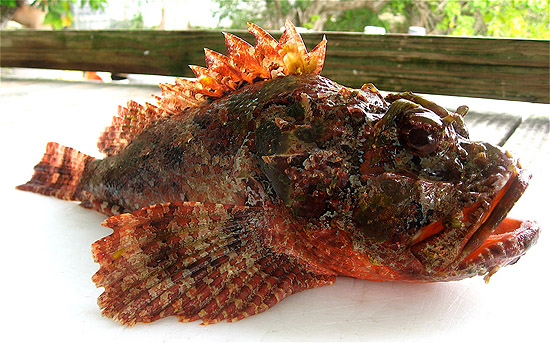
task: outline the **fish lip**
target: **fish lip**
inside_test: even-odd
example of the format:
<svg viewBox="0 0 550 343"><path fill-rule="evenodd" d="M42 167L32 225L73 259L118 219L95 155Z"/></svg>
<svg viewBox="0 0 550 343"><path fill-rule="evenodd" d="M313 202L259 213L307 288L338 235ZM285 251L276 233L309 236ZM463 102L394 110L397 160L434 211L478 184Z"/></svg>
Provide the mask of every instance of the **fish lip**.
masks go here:
<svg viewBox="0 0 550 343"><path fill-rule="evenodd" d="M540 227L537 222L528 220L520 220L507 217L499 226L503 225L507 228L494 235L492 235L479 247L470 254L457 266L455 275L459 275L458 279L485 274L484 279L487 284L491 276L504 266L515 264L531 247L537 243L540 232Z"/></svg>
<svg viewBox="0 0 550 343"><path fill-rule="evenodd" d="M508 213L523 194L527 187L530 179L532 175L528 170L517 168L507 183L502 189L505 192L492 209L487 217L466 243L461 253L456 260L456 264L461 263L470 258L491 236L495 234L507 218ZM539 225L533 222L516 220L520 227L507 231L510 233L520 230L527 230L535 227L536 235L538 238ZM520 225L520 223L534 223L534 225L528 226ZM525 250L535 242L523 249Z"/></svg>

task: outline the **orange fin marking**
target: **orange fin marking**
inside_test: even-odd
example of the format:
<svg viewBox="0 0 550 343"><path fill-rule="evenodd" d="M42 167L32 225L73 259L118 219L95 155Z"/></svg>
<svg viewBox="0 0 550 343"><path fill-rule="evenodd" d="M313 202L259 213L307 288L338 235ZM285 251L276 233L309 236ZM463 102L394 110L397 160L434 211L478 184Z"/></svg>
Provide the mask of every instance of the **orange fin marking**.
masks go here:
<svg viewBox="0 0 550 343"><path fill-rule="evenodd" d="M240 71L244 80L249 83L252 84L256 78L269 78L269 73L265 73L265 69L260 64L254 57L254 47L242 39L230 33L224 33L228 57L230 58L232 65Z"/></svg>
<svg viewBox="0 0 550 343"><path fill-rule="evenodd" d="M230 59L226 56L209 49L205 48L205 59L208 69L211 70L219 75L218 81L233 90L235 90L243 80L242 74L239 70L234 68L231 64Z"/></svg>
<svg viewBox="0 0 550 343"><path fill-rule="evenodd" d="M256 37L257 43L255 47L254 56L260 64L264 70L264 74L263 77L267 79L284 75L282 71L283 62L279 52L280 46L278 42L267 32L258 26L252 23L248 23L248 31Z"/></svg>
<svg viewBox="0 0 550 343"><path fill-rule="evenodd" d="M312 51L311 50L305 58L305 70L306 74L319 74L323 68L325 59L327 41L325 36L323 39Z"/></svg>
<svg viewBox="0 0 550 343"><path fill-rule="evenodd" d="M203 67L195 66L190 66L197 77L197 80L193 80L180 78L176 79L176 84L182 88L182 92L186 94L190 101L198 101L203 102L207 100L201 95L207 96L218 97L222 95L224 91L228 89L224 86L216 82L214 78L210 76L213 72ZM199 102L194 106L200 106Z"/></svg>

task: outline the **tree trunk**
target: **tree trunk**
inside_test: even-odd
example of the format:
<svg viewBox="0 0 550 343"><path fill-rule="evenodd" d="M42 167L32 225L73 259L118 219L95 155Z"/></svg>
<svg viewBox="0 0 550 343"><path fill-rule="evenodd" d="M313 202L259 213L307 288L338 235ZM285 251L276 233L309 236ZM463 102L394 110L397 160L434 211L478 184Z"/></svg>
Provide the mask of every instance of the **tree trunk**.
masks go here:
<svg viewBox="0 0 550 343"><path fill-rule="evenodd" d="M17 10L24 5L26 5L26 1L24 0L17 0L17 4L16 7L13 7L5 5L0 5L0 28L4 28L7 23L9 20L13 20L13 18Z"/></svg>

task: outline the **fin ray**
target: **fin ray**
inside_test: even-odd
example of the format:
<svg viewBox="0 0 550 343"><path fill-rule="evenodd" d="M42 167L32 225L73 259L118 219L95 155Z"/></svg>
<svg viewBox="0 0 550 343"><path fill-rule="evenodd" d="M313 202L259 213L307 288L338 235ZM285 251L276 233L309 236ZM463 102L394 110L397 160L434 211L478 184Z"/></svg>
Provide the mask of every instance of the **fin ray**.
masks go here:
<svg viewBox="0 0 550 343"><path fill-rule="evenodd" d="M79 184L86 167L94 158L69 147L64 146L54 142L47 143L46 151L41 160L34 168L35 172L31 179L25 184L16 187L20 190L29 191L45 195L52 196L65 200L80 200L80 193Z"/></svg>
<svg viewBox="0 0 550 343"><path fill-rule="evenodd" d="M116 230L113 234L93 244L93 255L102 266L93 279L97 286L106 288L98 301L105 315L125 324L132 325L139 321L150 321L174 314L185 320L202 319L204 323L212 323L222 320L238 320L269 308L286 296L303 289L303 280L313 280L307 285L314 287L332 283L334 275L323 275L312 272L301 262L271 246L270 229L277 219L273 209L196 203L166 203L145 208L141 210L107 219L105 225Z"/></svg>
<svg viewBox="0 0 550 343"><path fill-rule="evenodd" d="M138 135L153 122L161 118L163 115L156 106L148 103L144 106L134 101L130 100L125 107L119 106L118 115L114 117L111 125L107 127L100 137L97 145L100 151L108 156L116 155L122 150Z"/></svg>

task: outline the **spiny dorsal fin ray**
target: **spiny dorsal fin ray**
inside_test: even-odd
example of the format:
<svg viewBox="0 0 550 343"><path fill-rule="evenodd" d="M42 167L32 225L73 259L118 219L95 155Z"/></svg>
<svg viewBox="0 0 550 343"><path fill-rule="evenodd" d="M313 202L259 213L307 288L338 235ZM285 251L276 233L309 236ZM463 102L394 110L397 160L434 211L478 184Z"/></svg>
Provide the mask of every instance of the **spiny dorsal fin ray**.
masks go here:
<svg viewBox="0 0 550 343"><path fill-rule="evenodd" d="M269 71L261 65L254 56L254 47L242 39L230 33L224 33L228 56L242 73L244 80L249 83L253 83L254 79L259 78L266 79L270 77ZM245 68L239 67L241 66L248 66Z"/></svg>
<svg viewBox="0 0 550 343"><path fill-rule="evenodd" d="M161 96L154 96L158 102L157 108L148 104L144 107L136 103L120 109L118 116L113 118L111 126L107 128L100 138L98 145L101 151L109 156L118 153L123 149L140 133L149 125L160 118L181 113L188 108L201 106L208 103L214 99L227 95L242 86L260 80L265 80L288 75L317 74L321 72L324 62L326 47L325 37L312 51L308 53L303 40L292 23L288 19L285 24L285 30L279 42L267 32L253 23L248 23L248 30L255 36L257 41L254 47L243 40L229 33L224 33L227 50L227 56L205 48L206 68L197 66L190 66L196 76L195 80L177 78L175 84L159 84L162 91ZM137 122L132 118L138 118Z"/></svg>
<svg viewBox="0 0 550 343"><path fill-rule="evenodd" d="M145 107L134 101L130 100L125 107L119 106L118 115L114 117L111 126L107 127L100 137L97 145L100 151L108 156L116 155L134 139L134 138L154 121L170 113L167 111L159 111L159 108L146 102ZM165 105L165 108L170 107Z"/></svg>

